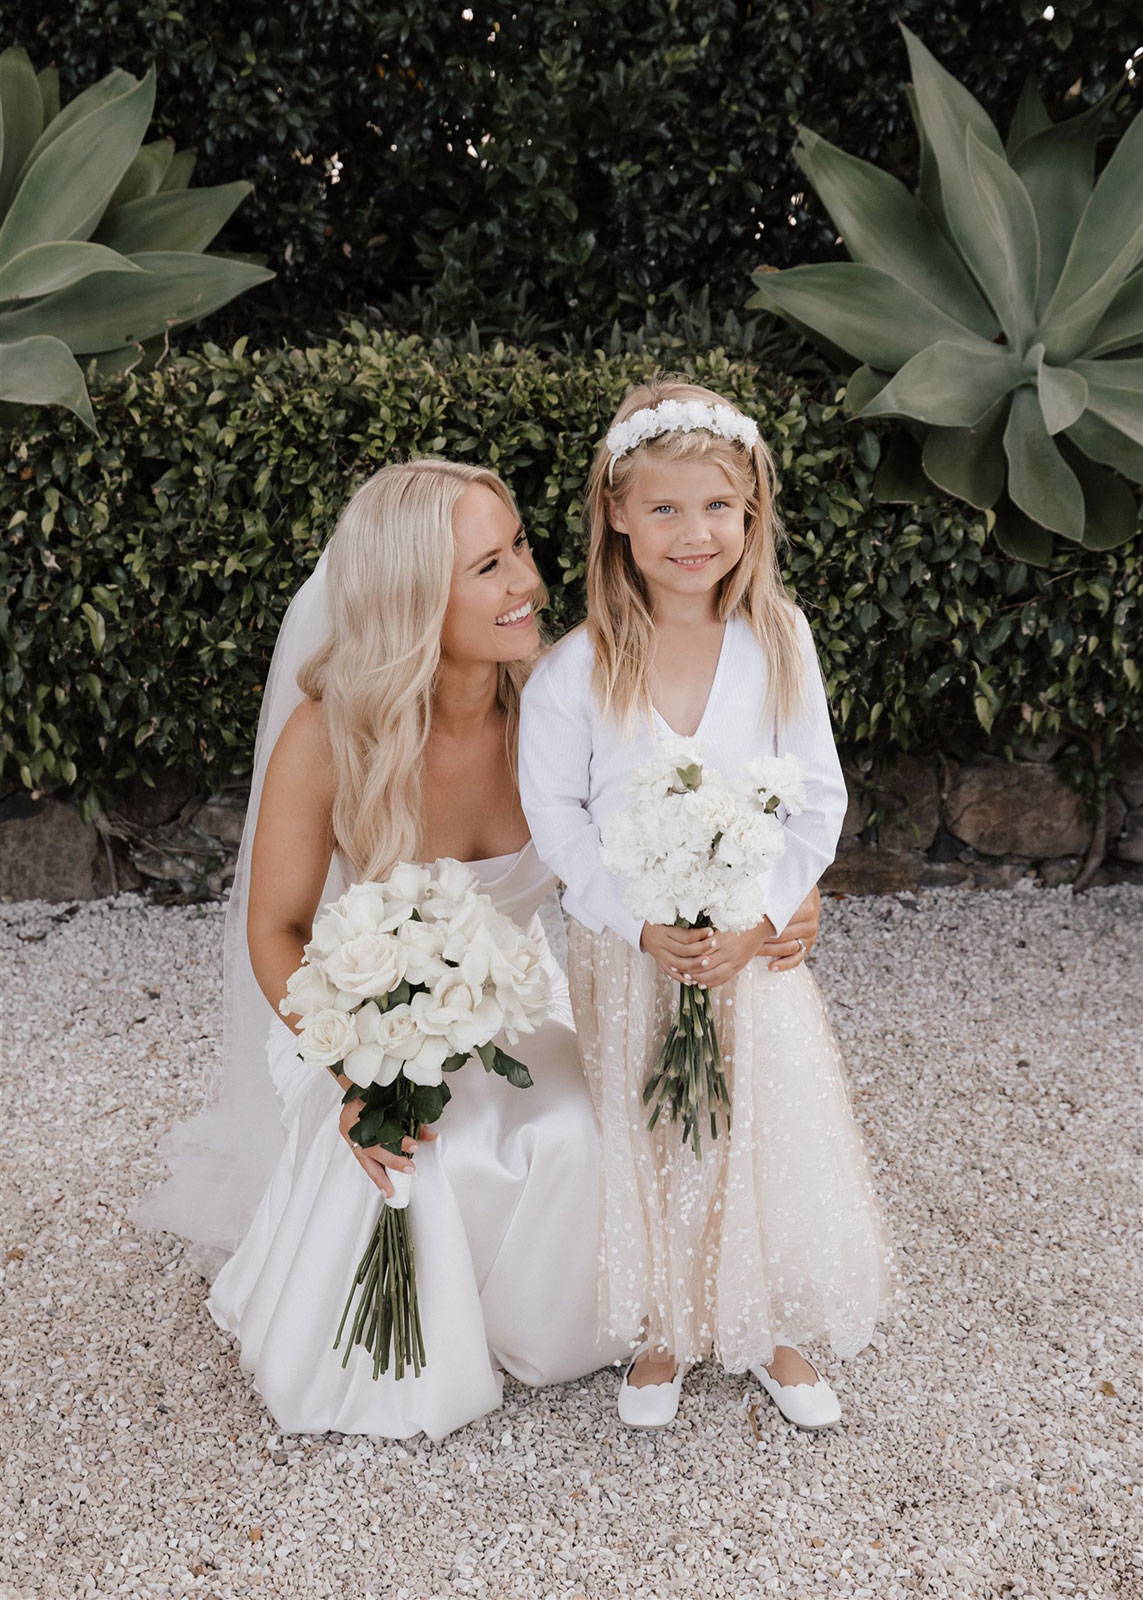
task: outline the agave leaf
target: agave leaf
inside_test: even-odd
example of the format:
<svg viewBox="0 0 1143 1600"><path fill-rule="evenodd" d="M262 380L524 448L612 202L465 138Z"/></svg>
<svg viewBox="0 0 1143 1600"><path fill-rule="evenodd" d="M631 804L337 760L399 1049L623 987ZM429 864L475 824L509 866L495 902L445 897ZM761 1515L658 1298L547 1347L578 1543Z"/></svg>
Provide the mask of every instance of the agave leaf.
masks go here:
<svg viewBox="0 0 1143 1600"><path fill-rule="evenodd" d="M1137 442L1102 417L1088 410L1067 430L1066 437L1076 444L1091 460L1112 467L1133 482L1143 483L1143 445Z"/></svg>
<svg viewBox="0 0 1143 1600"><path fill-rule="evenodd" d="M966 165L966 130L971 127L984 144L1000 158L1004 150L994 124L973 96L946 71L908 28L899 23L906 42L913 81L910 99L922 144L922 200L934 213L975 274L976 268L972 251L976 201Z"/></svg>
<svg viewBox="0 0 1143 1600"><path fill-rule="evenodd" d="M1080 482L1084 494L1085 522L1082 542L1085 549L1096 551L1116 548L1136 536L1140 529L1140 510L1135 495L1127 482L1117 473L1095 464L1077 450L1065 443L1064 448L1066 459Z"/></svg>
<svg viewBox="0 0 1143 1600"><path fill-rule="evenodd" d="M890 439L873 480L872 492L875 499L889 503L923 504L934 498L932 486L922 469L920 445L905 430L898 430Z"/></svg>
<svg viewBox="0 0 1143 1600"><path fill-rule="evenodd" d="M843 406L847 414L854 415L873 399L890 379L891 374L877 371L866 364L854 370L847 382Z"/></svg>
<svg viewBox="0 0 1143 1600"><path fill-rule="evenodd" d="M91 112L49 144L27 169L0 230L0 259L36 243L86 237L99 219L122 174L130 164L150 120L154 101L154 75L152 71L129 92Z"/></svg>
<svg viewBox="0 0 1143 1600"><path fill-rule="evenodd" d="M859 414L865 419L895 415L943 427L971 427L980 421L999 401L1025 379L1023 364L1010 350L964 334L958 341L938 340L909 360Z"/></svg>
<svg viewBox="0 0 1143 1600"><path fill-rule="evenodd" d="M192 150L183 150L175 153L160 186L160 192L170 192L187 188L197 160L196 153Z"/></svg>
<svg viewBox="0 0 1143 1600"><path fill-rule="evenodd" d="M1042 319L1041 334L1049 359L1062 365L1083 352L1120 286L1138 264L1143 253L1143 209L1139 202L1139 174L1143 169L1143 111L1136 116L1120 140L1096 184L1071 243L1062 273Z"/></svg>
<svg viewBox="0 0 1143 1600"><path fill-rule="evenodd" d="M1051 128L1052 122L1034 79L1030 75L1024 83L1013 116L1006 145L1006 154L1011 162L1024 142L1043 130Z"/></svg>
<svg viewBox="0 0 1143 1600"><path fill-rule="evenodd" d="M1088 402L1088 386L1082 375L1072 368L1058 368L1047 365L1044 360L1044 345L1036 343L1025 358L1025 371L1035 376L1040 405L1049 434L1055 435L1070 427L1084 411Z"/></svg>
<svg viewBox="0 0 1143 1600"><path fill-rule="evenodd" d="M1139 444L1143 445L1143 359L1111 360L1106 359L1098 361L1076 361L1072 368L1086 381L1088 388L1088 410Z"/></svg>
<svg viewBox="0 0 1143 1600"><path fill-rule="evenodd" d="M933 427L929 429L923 448L922 463L926 476L942 490L980 509L993 507L1003 491L1006 477L1006 461L1003 448L1003 436L1008 407L1005 400L1000 400L974 427L954 428Z"/></svg>
<svg viewBox="0 0 1143 1600"><path fill-rule="evenodd" d="M1049 531L1034 522L1009 501L997 508L994 534L1001 548L1012 558L1030 565L1042 567L1049 565L1053 547L1052 535Z"/></svg>
<svg viewBox="0 0 1143 1600"><path fill-rule="evenodd" d="M11 47L0 54L0 216L7 207L15 188L18 174L40 135L43 124L43 103L39 85L26 51L19 47Z"/></svg>
<svg viewBox="0 0 1143 1600"><path fill-rule="evenodd" d="M140 342L207 315L243 291L274 276L268 270L201 254L174 252L140 252L128 258L145 271L133 275L95 276L17 311L0 314L0 340L14 339L51 330L77 354L93 354Z"/></svg>
<svg viewBox="0 0 1143 1600"><path fill-rule="evenodd" d="M44 335L9 343L0 343L0 400L25 405L62 405L79 417L94 432L95 422L82 371L65 344L56 338Z"/></svg>
<svg viewBox="0 0 1143 1600"><path fill-rule="evenodd" d="M225 185L154 194L108 211L94 236L96 240L126 254L142 251L167 251L194 252L204 250L253 187L248 182L236 181Z"/></svg>
<svg viewBox="0 0 1143 1600"><path fill-rule="evenodd" d="M958 320L990 340L998 330L996 317L981 295L967 270L923 204L897 179L868 162L849 155L809 130L802 128L794 154L830 214L853 260L884 269L945 309Z"/></svg>
<svg viewBox="0 0 1143 1600"><path fill-rule="evenodd" d="M1008 489L1012 502L1034 521L1077 542L1082 539L1084 515L1083 494L1078 480L1064 460L1045 425L1037 394L1032 388L1025 386L1013 393L1003 443L1009 464Z"/></svg>
<svg viewBox="0 0 1143 1600"><path fill-rule="evenodd" d="M857 360L881 369L896 370L936 339L963 340L976 337L937 306L881 269L856 263L839 262L798 267L765 274L758 291L783 314L795 318L821 334Z"/></svg>
<svg viewBox="0 0 1143 1600"><path fill-rule="evenodd" d="M919 147L918 197L926 209L934 218L945 237L951 242L941 194L939 173L930 141L921 116L915 89L912 84L906 84L904 88L917 134Z"/></svg>
<svg viewBox="0 0 1143 1600"><path fill-rule="evenodd" d="M1088 358L1104 355L1133 345L1143 340L1143 270L1137 269L1119 288L1093 333L1083 353Z"/></svg>
<svg viewBox="0 0 1143 1600"><path fill-rule="evenodd" d="M46 129L60 113L60 99L59 76L57 69L53 67L46 67L36 74L38 86L40 90L42 109L42 117L41 126Z"/></svg>
<svg viewBox="0 0 1143 1600"><path fill-rule="evenodd" d="M114 69L102 79L73 98L50 123L45 122L41 133L29 152L17 180L19 182L30 167L50 144L88 115L126 94L139 81L132 75L120 69Z"/></svg>
<svg viewBox="0 0 1143 1600"><path fill-rule="evenodd" d="M1049 124L1023 141L1011 164L1029 192L1036 215L1042 250L1039 308L1042 312L1057 283L1072 240L1093 188L1096 147L1106 114L1121 91L1122 80L1094 105L1056 124Z"/></svg>
<svg viewBox="0 0 1143 1600"><path fill-rule="evenodd" d="M33 246L0 265L0 301L36 298L66 287L97 272L139 272L141 268L113 250L88 242L70 241L45 243Z"/></svg>
<svg viewBox="0 0 1143 1600"><path fill-rule="evenodd" d="M94 370L101 378L114 378L136 370L150 371L170 348L169 338L165 334L124 348L105 352L92 357L89 363L89 370Z"/></svg>
<svg viewBox="0 0 1143 1600"><path fill-rule="evenodd" d="M108 202L107 214L127 203L158 193L173 157L175 149L173 140L164 138L145 145L137 152Z"/></svg>
<svg viewBox="0 0 1143 1600"><path fill-rule="evenodd" d="M970 261L1011 343L1019 352L1025 350L1033 332L1040 270L1038 224L1028 191L1008 163L985 145L970 127L966 135L967 170L977 198L978 221L973 229L974 255Z"/></svg>

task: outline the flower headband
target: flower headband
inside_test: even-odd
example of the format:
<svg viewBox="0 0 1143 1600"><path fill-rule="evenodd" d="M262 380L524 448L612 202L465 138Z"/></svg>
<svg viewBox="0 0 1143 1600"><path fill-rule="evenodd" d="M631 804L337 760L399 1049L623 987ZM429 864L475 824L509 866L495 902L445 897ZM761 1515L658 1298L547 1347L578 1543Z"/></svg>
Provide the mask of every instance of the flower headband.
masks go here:
<svg viewBox="0 0 1143 1600"><path fill-rule="evenodd" d="M759 442L759 430L753 421L729 406L696 400L665 400L653 407L641 408L616 425L607 433L605 442L611 456L608 467L608 484L611 485L615 461L651 439L668 432L704 431L736 441L749 450Z"/></svg>

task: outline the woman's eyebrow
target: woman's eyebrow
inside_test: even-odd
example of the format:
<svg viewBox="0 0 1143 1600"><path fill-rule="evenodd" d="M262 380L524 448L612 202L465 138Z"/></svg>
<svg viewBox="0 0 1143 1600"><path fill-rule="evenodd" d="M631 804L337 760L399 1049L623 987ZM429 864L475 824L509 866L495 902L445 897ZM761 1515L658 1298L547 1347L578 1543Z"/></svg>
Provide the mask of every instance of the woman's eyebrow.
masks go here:
<svg viewBox="0 0 1143 1600"><path fill-rule="evenodd" d="M500 554L502 546L497 546L470 562L470 568L480 565L489 559ZM523 524L519 521L513 531L510 542L514 542L523 530Z"/></svg>

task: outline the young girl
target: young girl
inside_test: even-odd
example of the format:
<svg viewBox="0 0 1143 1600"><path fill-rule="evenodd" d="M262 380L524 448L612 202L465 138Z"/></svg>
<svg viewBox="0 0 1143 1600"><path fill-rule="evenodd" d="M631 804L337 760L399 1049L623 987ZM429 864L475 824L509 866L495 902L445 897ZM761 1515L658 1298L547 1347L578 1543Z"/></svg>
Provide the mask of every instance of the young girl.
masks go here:
<svg viewBox="0 0 1143 1600"><path fill-rule="evenodd" d="M589 485L588 618L541 661L523 692L520 746L520 792L536 848L566 887L571 994L580 1046L602 1130L604 1230L601 1299L603 1327L640 1345L619 1389L620 1417L633 1426L672 1421L687 1368L713 1353L730 1371L751 1370L788 1420L809 1429L830 1426L841 1418L834 1391L795 1346L822 1338L843 1358L867 1345L894 1276L840 1060L814 979L805 965L777 972L757 958L833 859L847 799L810 629L781 585L773 464L753 422L711 390L665 381L630 391L597 453ZM797 756L805 771L806 807L784 821L787 847L771 873L768 917L745 934L650 925L634 917L600 857L599 824L628 803L627 779L675 735L695 742L712 769L730 777L759 755ZM730 1127L697 1159L668 1117L649 1133L642 1092L675 1011L680 981L710 989L733 1110Z"/></svg>

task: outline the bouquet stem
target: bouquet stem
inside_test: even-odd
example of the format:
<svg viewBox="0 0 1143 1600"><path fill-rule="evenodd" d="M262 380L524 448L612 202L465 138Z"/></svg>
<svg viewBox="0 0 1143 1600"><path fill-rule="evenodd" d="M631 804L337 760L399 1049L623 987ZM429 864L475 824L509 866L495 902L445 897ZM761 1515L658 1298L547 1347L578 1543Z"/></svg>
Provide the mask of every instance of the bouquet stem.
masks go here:
<svg viewBox="0 0 1143 1600"><path fill-rule="evenodd" d="M690 1144L697 1159L701 1158L700 1122L708 1120L712 1141L718 1138L718 1113L724 1111L727 1130L730 1125L730 1093L723 1070L710 991L692 985L680 984L677 1015L643 1091L644 1105L653 1105L647 1126L652 1130L665 1108L674 1122L682 1124L683 1145Z"/></svg>
<svg viewBox="0 0 1143 1600"><path fill-rule="evenodd" d="M388 1371L392 1360L395 1379L401 1379L410 1364L418 1377L426 1360L416 1289L415 1254L411 1238L407 1209L395 1210L385 1203L361 1259L339 1324L333 1348L338 1349L356 1296L360 1292L342 1364L344 1368L355 1345L362 1345L373 1355L373 1379Z"/></svg>

